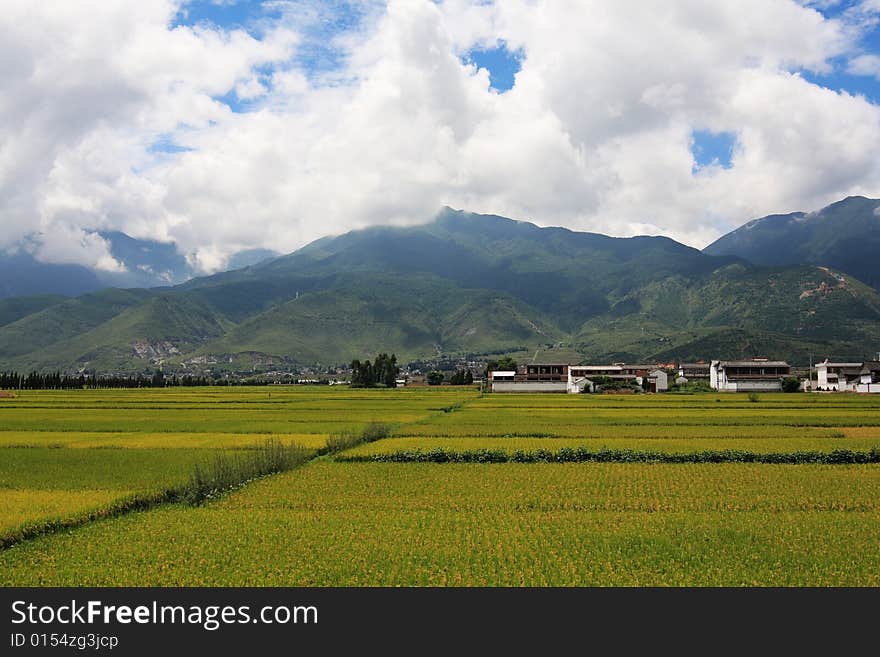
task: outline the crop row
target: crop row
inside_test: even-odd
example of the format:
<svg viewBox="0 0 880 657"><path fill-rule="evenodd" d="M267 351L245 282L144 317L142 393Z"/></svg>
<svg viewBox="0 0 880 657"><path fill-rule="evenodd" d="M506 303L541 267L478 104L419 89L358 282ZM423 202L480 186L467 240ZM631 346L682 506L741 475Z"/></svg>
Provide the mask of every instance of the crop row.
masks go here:
<svg viewBox="0 0 880 657"><path fill-rule="evenodd" d="M624 410L595 410L579 409L566 412L561 409L550 411L546 409L532 411L485 409L469 406L459 412L432 416L408 428L413 433L449 432L476 435L488 432L498 433L517 432L521 434L540 432L567 434L571 427L605 426L612 427L628 427L644 425L672 427L715 427L717 431L723 431L730 427L745 426L808 427L845 427L880 426L880 411L828 409L824 410L799 411L795 409L769 410L762 413L738 411L734 409L720 411L693 410L669 411L635 408Z"/></svg>
<svg viewBox="0 0 880 657"><path fill-rule="evenodd" d="M873 448L867 451L857 451L846 449L835 449L831 451L756 452L738 450L704 450L684 452L672 452L605 448L594 451L586 447L532 450L478 449L463 451L455 451L441 447L424 450L417 449L374 454L352 455L345 454L337 456L336 460L343 462L443 463L758 463L781 464L869 464L880 463L880 448Z"/></svg>
<svg viewBox="0 0 880 657"><path fill-rule="evenodd" d="M107 449L114 448L137 449L170 449L185 448L226 449L247 448L259 445L268 438L273 438L286 443L295 443L308 448L318 449L325 446L328 434L311 433L299 434L229 433L219 433L201 432L197 433L149 432L94 432L8 431L0 431L0 448L90 448Z"/></svg>
<svg viewBox="0 0 880 657"><path fill-rule="evenodd" d="M700 440L755 439L796 439L812 440L835 439L880 439L880 427L807 427L750 425L726 426L704 425L674 426L661 424L625 425L598 425L583 422L527 427L500 419L495 425L487 424L475 425L463 423L457 424L416 423L403 426L394 434L400 438L439 439L447 438L516 439L521 440L551 438L580 439L634 439L644 440L661 439Z"/></svg>
<svg viewBox="0 0 880 657"><path fill-rule="evenodd" d="M563 448L573 449L580 448L592 450L607 449L649 451L672 453L714 450L732 450L761 453L774 452L821 451L829 452L836 449L867 450L880 445L880 437L834 437L817 435L808 437L675 437L657 436L649 438L636 438L609 436L598 438L514 437L393 437L370 444L356 447L346 452L345 456L366 456L398 452L421 451L440 449L456 452L467 452L477 450L500 450L509 453L516 451L532 452L541 450L553 452Z"/></svg>

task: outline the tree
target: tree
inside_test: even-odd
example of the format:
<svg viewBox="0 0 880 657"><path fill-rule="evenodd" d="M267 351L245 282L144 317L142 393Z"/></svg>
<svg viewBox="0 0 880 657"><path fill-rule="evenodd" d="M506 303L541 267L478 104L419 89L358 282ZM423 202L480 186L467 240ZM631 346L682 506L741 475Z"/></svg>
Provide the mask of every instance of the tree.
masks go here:
<svg viewBox="0 0 880 657"><path fill-rule="evenodd" d="M393 388L399 375L400 369L397 364L397 358L395 354L380 353L372 364L369 360L363 361L356 359L351 362L352 375L350 384L354 387L374 387L378 384Z"/></svg>
<svg viewBox="0 0 880 657"><path fill-rule="evenodd" d="M783 378L781 386L783 392L789 393L800 392L800 382L798 378L793 376Z"/></svg>
<svg viewBox="0 0 880 657"><path fill-rule="evenodd" d="M450 385L469 385L473 383L473 374L468 370L461 370L457 369L450 378Z"/></svg>
<svg viewBox="0 0 880 657"><path fill-rule="evenodd" d="M441 385L445 378L443 373L438 371L432 371L427 374L426 378L428 385Z"/></svg>
<svg viewBox="0 0 880 657"><path fill-rule="evenodd" d="M374 365L375 375L375 382L380 383L390 388L396 387L396 382L400 369L397 365L397 358L395 354L389 355L385 353L381 353L376 357Z"/></svg>
<svg viewBox="0 0 880 657"><path fill-rule="evenodd" d="M351 383L352 387L375 387L374 368L372 363L368 360L362 362L355 358L350 365L352 370Z"/></svg>
<svg viewBox="0 0 880 657"><path fill-rule="evenodd" d="M490 371L515 371L518 365L516 361L510 357L508 356L498 359L488 360L484 376L488 377Z"/></svg>

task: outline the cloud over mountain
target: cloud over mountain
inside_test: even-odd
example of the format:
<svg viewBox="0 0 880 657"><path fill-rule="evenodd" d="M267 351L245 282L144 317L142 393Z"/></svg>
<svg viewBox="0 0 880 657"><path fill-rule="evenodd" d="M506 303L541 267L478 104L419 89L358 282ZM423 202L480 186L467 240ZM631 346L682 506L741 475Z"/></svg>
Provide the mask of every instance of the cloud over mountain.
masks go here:
<svg viewBox="0 0 880 657"><path fill-rule="evenodd" d="M198 270L223 268L231 254L251 247L290 251L315 238L367 225L426 221L444 204L619 235L664 234L700 247L747 219L785 209L812 209L849 194L876 196L880 185L880 108L868 98L818 84L840 70L868 76L877 53L864 48L862 36L880 9L870 0L830 18L818 5L787 0L745 0L716 3L682 0L669 3L505 0L499 3L415 0L261 3L241 23L186 19L202 2L55 1L27 3L8 0L0 13L0 247L11 248L27 237L41 259L114 269L120 265L93 231L122 231L139 238L172 241ZM469 51L501 46L523 53L514 86L503 93L491 88L489 72L470 63ZM734 135L730 164L695 167L694 135L699 131Z"/></svg>

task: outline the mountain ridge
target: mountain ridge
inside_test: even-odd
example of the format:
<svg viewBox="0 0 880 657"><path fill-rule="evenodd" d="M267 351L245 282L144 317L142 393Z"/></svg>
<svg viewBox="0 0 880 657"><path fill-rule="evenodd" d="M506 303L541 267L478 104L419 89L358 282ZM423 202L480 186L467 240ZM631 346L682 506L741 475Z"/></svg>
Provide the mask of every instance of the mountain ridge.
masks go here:
<svg viewBox="0 0 880 657"><path fill-rule="evenodd" d="M658 360L753 356L762 345L774 348L774 356L805 360L808 356L857 357L872 353L880 340L880 293L847 272L813 265L758 266L735 254L712 255L663 237L615 238L446 208L427 224L405 227L378 226L317 240L292 253L247 267L157 289L107 290L69 300L36 302L37 312L9 311L10 322L0 325L0 369L139 372L159 366L178 372L246 372L317 365L335 366L382 351L395 352L405 361L519 352L578 355L584 360Z"/></svg>
<svg viewBox="0 0 880 657"><path fill-rule="evenodd" d="M702 251L709 255L735 255L757 265L811 264L831 267L850 274L880 290L880 270L874 264L875 254L880 252L880 200L859 196L850 196L814 212L798 212L770 215L753 220L721 237Z"/></svg>

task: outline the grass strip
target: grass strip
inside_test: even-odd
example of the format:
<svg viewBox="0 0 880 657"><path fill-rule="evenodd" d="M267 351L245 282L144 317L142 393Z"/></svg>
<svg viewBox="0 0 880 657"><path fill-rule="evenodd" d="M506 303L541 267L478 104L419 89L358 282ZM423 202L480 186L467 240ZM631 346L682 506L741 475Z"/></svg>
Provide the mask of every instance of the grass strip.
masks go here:
<svg viewBox="0 0 880 657"><path fill-rule="evenodd" d="M393 427L389 424L372 422L359 431L351 430L346 430L332 434L327 438L326 446L318 451L318 455L334 454L354 447L362 444L374 442L392 436Z"/></svg>
<svg viewBox="0 0 880 657"><path fill-rule="evenodd" d="M193 506L197 506L242 487L259 478L289 470L305 463L315 455L316 450L306 448L294 443L286 445L277 439L268 439L258 447L234 452L219 452L209 461L194 464L189 480L177 490L176 500Z"/></svg>

